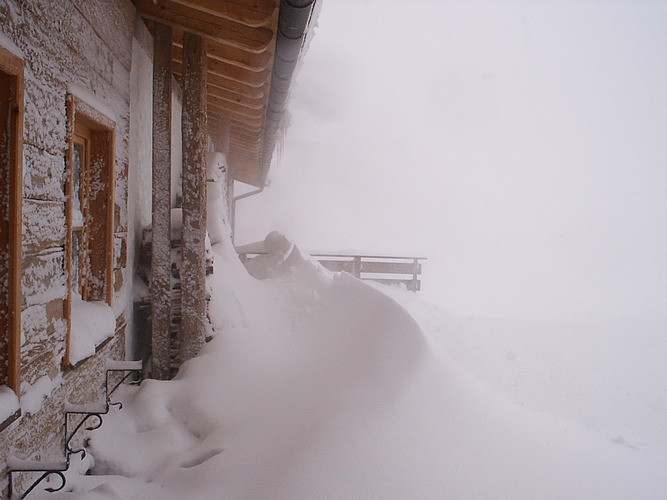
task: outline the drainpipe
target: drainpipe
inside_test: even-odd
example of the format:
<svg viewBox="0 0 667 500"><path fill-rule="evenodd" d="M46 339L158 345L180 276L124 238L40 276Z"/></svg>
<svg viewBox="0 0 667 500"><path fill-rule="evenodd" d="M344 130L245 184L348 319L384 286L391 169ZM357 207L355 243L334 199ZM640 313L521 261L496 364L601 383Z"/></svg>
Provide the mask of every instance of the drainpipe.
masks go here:
<svg viewBox="0 0 667 500"><path fill-rule="evenodd" d="M264 186L252 191L236 196L232 199L231 214L232 238L232 244L234 244L235 238L235 231L236 209L236 202L242 199L250 197L262 193L266 186L265 184Z"/></svg>

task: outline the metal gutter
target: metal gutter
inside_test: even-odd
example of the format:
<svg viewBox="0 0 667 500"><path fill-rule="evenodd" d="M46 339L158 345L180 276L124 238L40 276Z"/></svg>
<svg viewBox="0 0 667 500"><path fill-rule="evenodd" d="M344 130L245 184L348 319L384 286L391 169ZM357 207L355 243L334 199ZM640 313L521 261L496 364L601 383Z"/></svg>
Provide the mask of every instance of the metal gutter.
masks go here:
<svg viewBox="0 0 667 500"><path fill-rule="evenodd" d="M316 0L281 0L276 43L276 47L266 119L263 131L263 146L261 158L260 184L265 183L286 107L293 75L299 61L312 18Z"/></svg>

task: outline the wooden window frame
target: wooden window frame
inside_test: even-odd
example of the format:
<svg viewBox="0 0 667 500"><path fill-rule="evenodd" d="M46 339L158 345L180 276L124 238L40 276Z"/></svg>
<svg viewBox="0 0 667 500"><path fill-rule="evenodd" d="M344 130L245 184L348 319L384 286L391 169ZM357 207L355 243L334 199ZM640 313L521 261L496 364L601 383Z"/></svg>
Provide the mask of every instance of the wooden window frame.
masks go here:
<svg viewBox="0 0 667 500"><path fill-rule="evenodd" d="M90 259L84 259L83 269L80 268L80 289L83 300L102 301L111 306L113 301L114 232L115 142L115 122L73 94L67 94L67 124L66 191L67 195L66 212L67 228L65 265L66 269L68 294L65 303L65 315L68 325L64 365L71 365L70 356L73 281L73 231L81 231L80 252L85 250ZM74 186L73 171L75 143L84 143L85 158L82 167L82 178L83 196L81 200L84 218L83 226L79 228L73 226L74 205ZM90 194L91 184L104 183L103 197L95 197L95 201L91 201ZM98 281L103 281L102 285L86 280L92 272ZM89 180L94 167L101 179Z"/></svg>
<svg viewBox="0 0 667 500"><path fill-rule="evenodd" d="M20 399L20 370L21 322L22 228L23 131L24 113L24 63L21 59L4 48L0 46L0 71L9 76L10 84L10 96L9 108L14 117L10 124L9 155L9 275L8 302L9 316L8 327L8 366L6 384Z"/></svg>

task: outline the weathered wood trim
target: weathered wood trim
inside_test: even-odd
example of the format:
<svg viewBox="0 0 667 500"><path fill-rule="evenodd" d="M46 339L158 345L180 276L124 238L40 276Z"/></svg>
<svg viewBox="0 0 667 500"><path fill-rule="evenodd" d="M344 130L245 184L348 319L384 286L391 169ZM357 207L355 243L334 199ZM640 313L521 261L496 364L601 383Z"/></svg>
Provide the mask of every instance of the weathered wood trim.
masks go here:
<svg viewBox="0 0 667 500"><path fill-rule="evenodd" d="M72 168L74 149L74 130L75 108L75 100L73 96L68 96L66 103L67 125L67 145L66 160L65 187L67 198L65 209L66 213L66 222L67 232L65 246L65 257L66 277L67 295L64 304L64 318L67 323L66 346L63 364L67 366L71 365L70 353L71 351L71 337L70 332L71 328L72 306L72 261L73 257L72 240L72 231L73 209L71 200L73 199L73 172Z"/></svg>
<svg viewBox="0 0 667 500"><path fill-rule="evenodd" d="M10 76L12 89L10 108L15 117L11 122L9 180L10 184L9 215L10 226L9 237L10 256L8 302L9 309L8 370L8 385L20 398L20 365L21 331L21 279L22 257L22 209L23 187L23 140L24 118L24 64L22 60L0 46L0 69Z"/></svg>
<svg viewBox="0 0 667 500"><path fill-rule="evenodd" d="M187 33L184 36L183 87L183 112L182 123L183 145L183 210L181 291L182 336L181 343L181 361L183 362L197 355L204 342L205 335L206 297L205 277L206 273L205 250L206 218L207 118L207 92L206 41L200 36Z"/></svg>
<svg viewBox="0 0 667 500"><path fill-rule="evenodd" d="M107 178L108 180L106 206L107 206L106 221L107 226L106 239L106 301L109 306L113 306L114 286L114 259L115 255L114 248L114 241L115 233L114 229L115 209L115 192L116 174L115 161L116 141L115 126L107 135L109 142L107 153Z"/></svg>
<svg viewBox="0 0 667 500"><path fill-rule="evenodd" d="M152 376L158 379L168 379L170 372L170 361L169 357L170 343L171 287L171 145L172 119L172 31L171 27L156 22L153 27L154 31L153 74L153 114L152 219L151 269L152 333L151 345L152 353Z"/></svg>

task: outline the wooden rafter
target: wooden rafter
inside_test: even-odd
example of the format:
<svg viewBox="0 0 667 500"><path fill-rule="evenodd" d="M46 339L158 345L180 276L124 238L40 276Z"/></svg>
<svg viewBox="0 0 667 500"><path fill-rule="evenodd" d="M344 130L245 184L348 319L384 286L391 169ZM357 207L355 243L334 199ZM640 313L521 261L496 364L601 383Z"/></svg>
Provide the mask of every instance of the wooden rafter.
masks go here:
<svg viewBox="0 0 667 500"><path fill-rule="evenodd" d="M141 15L146 18L179 28L183 30L206 38L210 38L223 44L237 47L255 53L260 53L266 51L274 37L274 33L271 29L250 27L236 21L195 8L177 3L171 0L158 0L156 4L151 0L135 0L135 6ZM221 6L229 2L219 2Z"/></svg>
<svg viewBox="0 0 667 500"><path fill-rule="evenodd" d="M264 97L268 95L269 85L267 81L263 86L257 87L251 87L236 80L230 79L215 73L211 73L209 76L209 83L215 86L226 89L252 99L256 99ZM174 72L179 78L182 73L182 64L179 62L174 62Z"/></svg>
<svg viewBox="0 0 667 500"><path fill-rule="evenodd" d="M268 50L258 54L246 51L240 48L220 43L212 39L209 39L207 54L209 56L252 71L259 71L271 67L273 51ZM182 40L183 34L182 30L174 28L174 32L173 42L175 46L182 47Z"/></svg>
<svg viewBox="0 0 667 500"><path fill-rule="evenodd" d="M262 108L258 109L248 108L242 105L224 100L214 95L208 94L208 107L221 110L223 114L230 113L242 116L249 119L262 121L265 115L265 110Z"/></svg>
<svg viewBox="0 0 667 500"><path fill-rule="evenodd" d="M254 0L250 2L237 1L233 2L223 2L219 0L172 0L171 3L175 3L189 7L243 24L250 27L261 27L266 25L270 20L277 4L272 0Z"/></svg>
<svg viewBox="0 0 667 500"><path fill-rule="evenodd" d="M241 94L222 88L209 84L208 87L208 96L214 96L220 99L243 106L250 109L263 109L266 105L266 100L264 97L255 99L247 97Z"/></svg>
<svg viewBox="0 0 667 500"><path fill-rule="evenodd" d="M208 57L207 66L210 74L217 74L242 83L251 87L258 87L263 85L270 73L268 68L258 71L251 71L245 68L225 62L221 60L210 57ZM182 47L174 46L172 52L174 61L182 64Z"/></svg>
<svg viewBox="0 0 667 500"><path fill-rule="evenodd" d="M139 14L145 18L172 27L172 45L170 49L173 65L173 74L183 87L183 47L186 34L198 35L206 41L206 68L207 73L206 104L210 134L216 144L227 153L230 170L235 177L242 170L245 181L256 184L260 183L267 117L277 35L280 0L132 0Z"/></svg>

